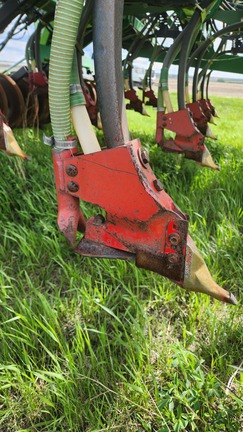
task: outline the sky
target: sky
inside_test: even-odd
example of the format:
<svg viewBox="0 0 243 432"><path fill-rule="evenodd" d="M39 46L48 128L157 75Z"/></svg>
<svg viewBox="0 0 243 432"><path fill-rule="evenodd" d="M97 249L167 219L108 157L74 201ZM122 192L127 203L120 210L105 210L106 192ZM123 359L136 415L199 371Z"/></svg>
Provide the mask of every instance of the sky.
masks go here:
<svg viewBox="0 0 243 432"><path fill-rule="evenodd" d="M0 53L0 62L16 63L21 60L25 57L25 51L26 43L29 38L33 32L34 27L32 26L24 32L21 36L19 35L15 37L15 39L10 40L3 50ZM212 72L212 77L235 78L242 79L243 75L238 74L228 73L218 71ZM139 58L133 63L135 64L144 66L146 68L149 63L148 59ZM178 67L172 65L169 72L173 75L177 74ZM85 50L85 54L92 56L92 47L88 47ZM155 63L154 69L159 72L161 65L160 63ZM0 35L0 43L5 39L7 31Z"/></svg>
<svg viewBox="0 0 243 432"><path fill-rule="evenodd" d="M29 38L33 32L35 27L31 26L30 28L20 34L21 35L16 35L15 38L10 40L0 53L0 61L15 63L19 61L25 57L25 51L26 43ZM5 32L1 34L0 35L0 43L6 38L9 28L7 28Z"/></svg>

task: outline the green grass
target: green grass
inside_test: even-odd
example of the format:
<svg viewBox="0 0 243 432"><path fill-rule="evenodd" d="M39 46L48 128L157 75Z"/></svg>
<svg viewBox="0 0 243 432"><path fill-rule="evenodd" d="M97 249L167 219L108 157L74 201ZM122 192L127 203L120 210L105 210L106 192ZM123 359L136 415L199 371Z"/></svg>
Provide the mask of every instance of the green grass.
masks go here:
<svg viewBox="0 0 243 432"><path fill-rule="evenodd" d="M128 114L133 137L140 137L142 144L150 151L151 165L167 191L182 210L190 215L190 233L200 249L214 277L238 297L239 303L236 307L224 305L203 295L185 292L160 276L136 268L133 264L120 261L93 260L76 255L59 232L56 223L56 202L50 150L43 145L37 132L30 130L16 132L23 149L32 157L31 162L25 163L1 153L0 209L1 213L0 258L0 432L66 432L131 431L166 432L170 431L241 432L243 427L242 411L243 381L242 349L243 343L242 308L243 250L242 246L243 212L242 172L243 168L242 123L243 99L214 98L213 101L222 118L217 120L218 141L207 143L216 161L222 168L220 173L201 168L180 156L163 154L154 143L154 127L155 111L149 109L152 118L145 118L134 112ZM92 212L91 205L82 204L86 217Z"/></svg>

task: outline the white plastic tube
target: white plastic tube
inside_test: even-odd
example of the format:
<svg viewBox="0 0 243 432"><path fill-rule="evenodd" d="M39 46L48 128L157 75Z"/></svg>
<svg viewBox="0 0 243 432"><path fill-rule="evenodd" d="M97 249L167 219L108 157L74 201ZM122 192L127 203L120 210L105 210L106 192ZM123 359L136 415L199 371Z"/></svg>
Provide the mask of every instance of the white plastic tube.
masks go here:
<svg viewBox="0 0 243 432"><path fill-rule="evenodd" d="M72 107L71 108L71 116L73 124L81 146L84 154L88 154L100 151L101 149L98 141L93 129L92 124L88 115L86 107L83 105L77 105Z"/></svg>

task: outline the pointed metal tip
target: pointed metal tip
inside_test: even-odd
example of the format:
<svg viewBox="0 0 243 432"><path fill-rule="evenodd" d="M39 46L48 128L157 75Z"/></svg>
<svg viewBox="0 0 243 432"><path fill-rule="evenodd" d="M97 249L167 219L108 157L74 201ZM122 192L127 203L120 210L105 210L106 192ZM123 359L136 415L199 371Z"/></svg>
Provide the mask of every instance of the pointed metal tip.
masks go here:
<svg viewBox="0 0 243 432"><path fill-rule="evenodd" d="M151 117L147 112L143 104L142 106L142 110L141 114L148 117Z"/></svg>
<svg viewBox="0 0 243 432"><path fill-rule="evenodd" d="M188 235L187 242L187 247L185 269L185 274L183 286L186 289L191 291L200 292L208 295L220 301L231 304L236 305L237 301L234 296L223 288L218 285L213 279L206 265L195 244L192 239Z"/></svg>
<svg viewBox="0 0 243 432"><path fill-rule="evenodd" d="M200 165L211 168L211 169L218 170L219 172L220 168L214 162L210 152L209 151L205 145L204 148L204 152L202 158L202 163L201 161Z"/></svg>
<svg viewBox="0 0 243 432"><path fill-rule="evenodd" d="M233 305L237 305L238 303L237 299L235 297L232 293L229 293L229 296L228 303Z"/></svg>
<svg viewBox="0 0 243 432"><path fill-rule="evenodd" d="M214 122L214 118L211 114L210 118L209 123L216 125L218 125Z"/></svg>
<svg viewBox="0 0 243 432"><path fill-rule="evenodd" d="M205 136L212 139L217 140L217 138L213 133L209 125L207 125L206 133Z"/></svg>

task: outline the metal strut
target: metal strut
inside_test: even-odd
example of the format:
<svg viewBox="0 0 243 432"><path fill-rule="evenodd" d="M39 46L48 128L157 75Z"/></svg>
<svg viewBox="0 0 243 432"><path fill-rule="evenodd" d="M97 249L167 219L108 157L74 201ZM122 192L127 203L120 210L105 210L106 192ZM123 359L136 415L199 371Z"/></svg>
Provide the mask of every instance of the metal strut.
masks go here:
<svg viewBox="0 0 243 432"><path fill-rule="evenodd" d="M95 73L97 88L99 110L101 114L102 125L106 144L108 148L122 146L129 136L128 130L123 121L123 92L122 55L121 57L122 47L122 24L124 0L95 0L93 10L93 28L94 50Z"/></svg>

